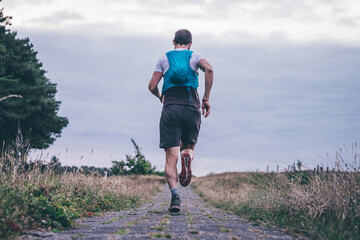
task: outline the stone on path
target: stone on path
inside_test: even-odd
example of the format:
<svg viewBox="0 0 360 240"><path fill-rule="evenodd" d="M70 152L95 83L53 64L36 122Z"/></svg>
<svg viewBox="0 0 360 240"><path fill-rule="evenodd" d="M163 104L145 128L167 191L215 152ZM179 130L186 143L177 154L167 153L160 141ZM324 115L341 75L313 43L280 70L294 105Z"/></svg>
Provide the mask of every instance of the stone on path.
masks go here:
<svg viewBox="0 0 360 240"><path fill-rule="evenodd" d="M240 217L206 205L194 191L190 187L184 188L180 187L179 191L182 202L181 207L181 212L175 214L168 212L171 196L167 186L164 186L164 190L157 195L153 203L144 205L139 208L132 210L116 212L110 212L103 215L89 218L84 218L76 220L77 226L75 229L67 230L61 233L55 233L31 232L21 237L21 239L128 239L148 239L152 238L165 239L272 239L293 239L293 238L280 232L276 229L253 225Z"/></svg>

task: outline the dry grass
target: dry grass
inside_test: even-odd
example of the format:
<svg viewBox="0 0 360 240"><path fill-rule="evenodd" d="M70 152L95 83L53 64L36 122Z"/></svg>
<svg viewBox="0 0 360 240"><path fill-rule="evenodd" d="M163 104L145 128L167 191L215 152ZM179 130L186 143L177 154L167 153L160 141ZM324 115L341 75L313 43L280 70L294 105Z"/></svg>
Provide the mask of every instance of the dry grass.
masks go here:
<svg viewBox="0 0 360 240"><path fill-rule="evenodd" d="M110 193L115 195L120 196L139 199L139 203L142 203L148 201L153 197L156 192L160 191L161 184L165 182L163 177L157 176L144 176L140 175L128 176L112 176L107 178L106 180L102 177L89 176L77 173L73 174L64 174L60 177L61 185L59 190L65 194L71 193L84 194L89 190L96 191L96 195L103 196ZM51 185L55 183L51 180L49 186L51 189Z"/></svg>
<svg viewBox="0 0 360 240"><path fill-rule="evenodd" d="M360 173L359 169L354 169L347 172L342 170L321 174L317 176L312 176L311 172L299 171L295 174L283 173L279 174L251 173L228 173L208 176L194 179L192 186L199 192L204 199L209 201L216 206L246 216L251 220L260 220L276 225L290 232L303 234L311 237L323 239L360 239Z"/></svg>
<svg viewBox="0 0 360 240"><path fill-rule="evenodd" d="M30 229L43 229L50 230L59 229L72 226L72 220L79 217L90 216L106 211L116 211L137 206L142 203L150 200L165 182L165 178L158 176L111 176L106 179L95 175L85 175L78 172L70 173L56 174L52 168L42 168L39 164L26 171L17 165L13 153L3 150L0 161L0 238L4 237L8 237L15 233Z"/></svg>

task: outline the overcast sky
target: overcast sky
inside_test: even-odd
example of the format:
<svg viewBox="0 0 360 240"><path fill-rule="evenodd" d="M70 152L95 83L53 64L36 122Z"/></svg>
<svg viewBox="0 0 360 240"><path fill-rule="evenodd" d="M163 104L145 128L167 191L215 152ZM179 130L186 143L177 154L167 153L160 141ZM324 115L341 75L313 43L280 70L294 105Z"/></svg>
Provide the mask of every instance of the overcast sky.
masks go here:
<svg viewBox="0 0 360 240"><path fill-rule="evenodd" d="M267 165L276 171L276 165L283 169L299 159L311 168L318 164L333 165L338 147L345 148L344 157L351 162L352 143L359 142L360 124L360 2L356 0L275 0L201 0L197 1L133 0L4 0L0 3L4 8L5 14L13 17L11 29L17 31L20 38L29 37L34 46L51 82L56 83L58 92L56 98L62 102L59 115L69 117L70 124L53 146L43 152L43 156L57 155L64 165L92 165L110 167L111 161L124 159L126 154L134 154L130 138L134 138L146 157L161 171L164 166L164 153L159 147L158 124L162 107L158 100L148 91L147 86L157 61L162 54L173 48L172 41L175 31L180 28L188 28L193 34L192 50L200 52L213 65L215 76L211 95L212 113L207 119L202 119L202 125L193 166L195 175L204 175L211 172L265 170ZM203 95L204 75L200 74L199 94Z"/></svg>

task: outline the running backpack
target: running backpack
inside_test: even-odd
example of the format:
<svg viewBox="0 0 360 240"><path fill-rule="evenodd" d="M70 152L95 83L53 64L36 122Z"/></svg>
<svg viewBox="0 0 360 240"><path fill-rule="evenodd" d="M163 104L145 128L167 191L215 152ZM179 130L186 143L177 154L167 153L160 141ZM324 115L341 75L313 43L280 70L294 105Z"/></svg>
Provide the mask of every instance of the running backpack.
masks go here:
<svg viewBox="0 0 360 240"><path fill-rule="evenodd" d="M185 51L171 51L166 53L169 63L169 68L167 72L166 71L167 78L171 81L176 84L183 84L187 83L188 79L188 77L192 69L190 67L190 60L192 53L192 51L187 51L183 50Z"/></svg>
<svg viewBox="0 0 360 240"><path fill-rule="evenodd" d="M173 50L166 53L168 59L169 65L169 69L165 72L164 77L164 81L162 89L162 94L168 89L172 87L181 86L187 86L188 88L192 87L197 89L198 85L198 76L197 72L193 70L190 66L190 60L193 52L189 50L183 50L179 51Z"/></svg>

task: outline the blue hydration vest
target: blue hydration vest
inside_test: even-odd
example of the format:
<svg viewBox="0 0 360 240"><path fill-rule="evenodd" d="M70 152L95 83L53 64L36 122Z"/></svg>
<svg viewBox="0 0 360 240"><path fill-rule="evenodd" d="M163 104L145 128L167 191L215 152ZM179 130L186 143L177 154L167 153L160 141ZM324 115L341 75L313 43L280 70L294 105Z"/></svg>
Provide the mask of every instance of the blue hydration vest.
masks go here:
<svg viewBox="0 0 360 240"><path fill-rule="evenodd" d="M193 52L189 50L185 50L179 51L173 50L166 53L167 58L169 62L169 68L164 75L164 81L162 89L162 94L168 89L175 86L183 86L192 87L197 89L198 85L198 76L197 72L193 70L190 66L190 59Z"/></svg>

